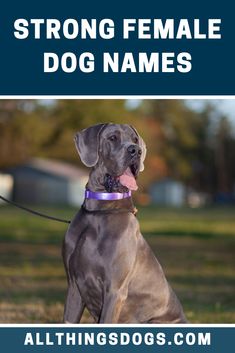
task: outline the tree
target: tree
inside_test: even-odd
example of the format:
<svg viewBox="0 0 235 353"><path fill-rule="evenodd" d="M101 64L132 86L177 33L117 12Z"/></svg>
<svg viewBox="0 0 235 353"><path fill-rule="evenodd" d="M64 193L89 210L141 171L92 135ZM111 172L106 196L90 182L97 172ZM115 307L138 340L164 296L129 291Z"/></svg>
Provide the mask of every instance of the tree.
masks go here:
<svg viewBox="0 0 235 353"><path fill-rule="evenodd" d="M232 130L231 125L228 120L226 116L221 116L219 120L218 128L215 135L214 146L214 151L216 171L217 183L217 188L219 192L225 193L232 192L233 188L234 180L234 161L235 163L234 154L234 139L231 132Z"/></svg>
<svg viewBox="0 0 235 353"><path fill-rule="evenodd" d="M145 100L140 108L143 115L143 118L150 128L150 133L151 137L149 142L152 152L151 159L149 163L154 170L152 177L159 179L167 176L176 178L181 180L188 181L192 176L192 169L191 162L199 143L197 135L200 125L200 123L197 117L197 113L188 108L182 100Z"/></svg>

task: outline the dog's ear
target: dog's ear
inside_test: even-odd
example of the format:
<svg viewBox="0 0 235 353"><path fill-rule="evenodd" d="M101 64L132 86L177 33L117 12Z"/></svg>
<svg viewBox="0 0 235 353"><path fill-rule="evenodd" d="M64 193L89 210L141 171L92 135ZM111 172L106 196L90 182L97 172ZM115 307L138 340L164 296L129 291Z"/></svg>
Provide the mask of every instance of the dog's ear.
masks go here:
<svg viewBox="0 0 235 353"><path fill-rule="evenodd" d="M131 125L130 125L131 127L134 131L138 137L139 143L139 145L142 151L140 162L140 171L141 173L144 169L144 161L146 157L146 151L147 153L146 145L143 139L139 134L135 128Z"/></svg>
<svg viewBox="0 0 235 353"><path fill-rule="evenodd" d="M77 133L74 138L76 148L80 157L82 162L88 167L92 167L95 166L98 161L99 156L98 151L99 153L99 140L100 134L103 129L107 124L99 124L92 126Z"/></svg>

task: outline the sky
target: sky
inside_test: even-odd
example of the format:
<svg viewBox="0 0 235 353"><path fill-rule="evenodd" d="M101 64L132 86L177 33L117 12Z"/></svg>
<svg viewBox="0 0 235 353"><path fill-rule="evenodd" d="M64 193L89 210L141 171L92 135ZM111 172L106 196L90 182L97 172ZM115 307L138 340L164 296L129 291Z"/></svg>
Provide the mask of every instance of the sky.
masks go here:
<svg viewBox="0 0 235 353"><path fill-rule="evenodd" d="M204 105L208 103L209 103L215 106L220 113L227 116L234 126L235 126L235 99L208 99L204 100L198 99L200 100L193 99L195 100L192 99L188 100L188 105L192 108L196 110L199 110L203 109Z"/></svg>
<svg viewBox="0 0 235 353"><path fill-rule="evenodd" d="M224 115L228 117L233 126L235 131L235 99L190 99L186 100L189 107L198 111L202 110L206 103L207 104L211 104L215 106L218 111L219 112ZM141 101L141 99L128 99L126 103L127 107L131 109L133 109L137 108ZM41 100L42 104L48 105L53 104L54 100L49 99L47 100Z"/></svg>
<svg viewBox="0 0 235 353"><path fill-rule="evenodd" d="M192 109L194 109L198 111L202 110L207 103L211 104L216 107L219 113L220 113L228 117L234 128L235 130L235 99L188 99L186 104ZM138 99L131 99L127 101L127 106L132 109L136 108L142 100Z"/></svg>

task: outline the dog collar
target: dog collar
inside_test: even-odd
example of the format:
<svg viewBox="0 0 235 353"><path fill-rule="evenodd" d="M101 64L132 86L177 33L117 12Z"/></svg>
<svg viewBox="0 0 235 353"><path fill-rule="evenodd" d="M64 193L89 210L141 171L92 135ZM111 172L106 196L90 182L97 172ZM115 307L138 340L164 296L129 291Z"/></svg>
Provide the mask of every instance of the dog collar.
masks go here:
<svg viewBox="0 0 235 353"><path fill-rule="evenodd" d="M85 190L85 198L88 199L105 200L109 201L114 200L118 200L127 198L131 197L131 193L130 189L128 192L123 193L115 192L111 193L99 192L94 192L89 190Z"/></svg>

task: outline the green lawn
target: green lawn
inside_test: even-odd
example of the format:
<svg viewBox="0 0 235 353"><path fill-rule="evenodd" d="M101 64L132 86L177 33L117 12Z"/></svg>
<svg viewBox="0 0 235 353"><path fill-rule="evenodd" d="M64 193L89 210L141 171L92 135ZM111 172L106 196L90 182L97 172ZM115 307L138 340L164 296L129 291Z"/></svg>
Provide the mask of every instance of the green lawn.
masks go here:
<svg viewBox="0 0 235 353"><path fill-rule="evenodd" d="M189 321L193 323L235 323L235 208L187 209L162 209L149 207L139 209L138 217L140 221L142 231L163 266L168 279L180 298ZM13 208L1 206L0 212L0 323L62 323L63 306L66 290L66 280L61 255L61 244L67 225L42 219ZM41 207L41 211L57 216L70 219L75 213L75 209L49 208ZM91 322L90 316L86 312L82 322Z"/></svg>

